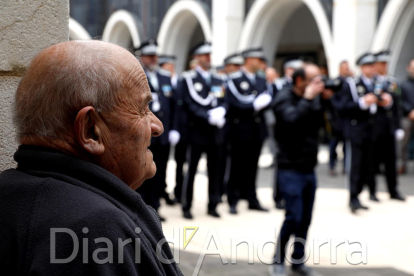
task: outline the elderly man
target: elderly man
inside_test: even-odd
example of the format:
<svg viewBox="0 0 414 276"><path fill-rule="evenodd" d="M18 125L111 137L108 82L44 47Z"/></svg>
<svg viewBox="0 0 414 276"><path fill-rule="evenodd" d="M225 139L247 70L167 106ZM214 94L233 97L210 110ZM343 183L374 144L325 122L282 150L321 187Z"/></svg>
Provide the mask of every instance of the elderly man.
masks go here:
<svg viewBox="0 0 414 276"><path fill-rule="evenodd" d="M149 103L152 98L145 74L140 64L132 54L120 47L99 41L73 41L54 45L44 50L35 57L18 87L15 99L14 120L20 145L14 157L18 165L16 169L6 170L0 174L0 245L0 266L11 275L181 275L165 240L157 214L147 206L135 191L145 180L154 176L156 167L149 149L151 138L163 134L163 125L149 109Z"/></svg>

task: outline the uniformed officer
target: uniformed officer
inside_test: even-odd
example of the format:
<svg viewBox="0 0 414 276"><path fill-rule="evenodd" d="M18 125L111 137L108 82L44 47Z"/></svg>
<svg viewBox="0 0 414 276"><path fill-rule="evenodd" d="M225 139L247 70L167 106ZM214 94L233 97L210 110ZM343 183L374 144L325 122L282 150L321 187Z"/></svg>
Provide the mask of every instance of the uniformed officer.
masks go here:
<svg viewBox="0 0 414 276"><path fill-rule="evenodd" d="M265 137L266 133L262 111L271 103L272 98L267 91L267 84L265 79L255 74L260 68L261 59L264 55L261 48L245 50L242 54L245 60L244 66L238 71L229 75L226 91L226 99L228 106L228 110L230 153L231 158L230 175L228 185L228 200L230 207L230 213L237 214L236 205L240 198L248 198L250 210L268 211L260 205L257 198L256 191L256 177L259 158L263 141Z"/></svg>
<svg viewBox="0 0 414 276"><path fill-rule="evenodd" d="M347 160L346 169L349 176L350 200L350 208L353 213L360 209L369 209L360 203L358 196L366 183L372 192L375 184L375 162L373 158L374 126L375 122L375 115L379 107L386 107L391 103L392 99L388 94L375 91L374 75L375 73L374 69L375 57L370 53L366 53L357 60L357 65L360 66L362 74L355 80L349 78L341 94L341 101L337 102L337 106L345 117L344 130L344 136L346 140L346 151Z"/></svg>
<svg viewBox="0 0 414 276"><path fill-rule="evenodd" d="M404 132L401 128L400 121L400 117L398 105L399 101L399 95L397 95L398 88L397 85L397 80L388 74L387 68L390 56L390 51L383 51L375 54L376 60L375 66L377 74L375 80L375 90L390 94L393 99L393 104L386 107L379 107L375 117L374 135L375 139L374 148L374 157L378 165L384 164L385 173L388 189L391 199L403 201L404 199L397 190L396 151L396 139L402 140L404 136ZM375 184L371 193L370 199L374 201L379 201L376 195L376 187Z"/></svg>
<svg viewBox="0 0 414 276"><path fill-rule="evenodd" d="M225 118L226 110L224 100L223 76L212 73L210 66L211 43L204 42L195 46L191 52L198 63L195 69L184 73L180 85L184 100L188 108L188 115L189 127L188 131L189 147L187 152L188 170L183 183L182 194L181 198L182 204L183 216L189 220L193 217L190 211L192 204L194 180L200 158L204 151L207 155L207 161L209 184L208 195L209 193L208 214L214 217L220 217L216 210L217 205L220 199L219 186L220 185L219 176L218 162L220 147L224 142L221 130L226 122Z"/></svg>
<svg viewBox="0 0 414 276"><path fill-rule="evenodd" d="M279 91L285 87L288 86L292 86L292 78L294 71L303 67L304 66L304 62L302 60L298 59L294 59L286 62L283 67L284 69L284 75L283 77L276 80L275 84L277 88Z"/></svg>
<svg viewBox="0 0 414 276"><path fill-rule="evenodd" d="M179 142L175 145L174 152L174 158L176 162L176 182L174 190L174 197L173 201L181 203L182 184L184 177L183 169L186 161L186 155L188 143L187 130L188 126L187 111L186 107L184 105L184 101L182 97L180 89L178 87L178 83L179 77L175 70L175 63L176 57L169 55L160 55L158 61L160 67L170 72L171 74L171 83L174 91L173 98L174 126L176 126L177 130L180 134L180 138Z"/></svg>
<svg viewBox="0 0 414 276"><path fill-rule="evenodd" d="M224 70L227 75L234 72L239 71L241 67L244 63L244 59L241 55L236 53L236 54L229 55L229 56L225 58L224 62L225 66Z"/></svg>
<svg viewBox="0 0 414 276"><path fill-rule="evenodd" d="M173 91L171 83L171 73L165 70L157 68L158 57L157 54L157 43L153 38L141 44L141 45L134 53L140 57L142 63L147 77L149 86L152 92L153 102L150 103L150 110L162 121L164 128L164 132L168 135L162 135L158 137L153 137L151 143L150 150L152 151L154 160L157 166L157 172L153 178L147 181L137 190L142 196L144 201L158 211L160 204L159 200L161 196L166 200L167 204L173 204L166 191L166 172L170 146L179 143L180 135L173 125L173 119L174 115L172 111L173 100Z"/></svg>

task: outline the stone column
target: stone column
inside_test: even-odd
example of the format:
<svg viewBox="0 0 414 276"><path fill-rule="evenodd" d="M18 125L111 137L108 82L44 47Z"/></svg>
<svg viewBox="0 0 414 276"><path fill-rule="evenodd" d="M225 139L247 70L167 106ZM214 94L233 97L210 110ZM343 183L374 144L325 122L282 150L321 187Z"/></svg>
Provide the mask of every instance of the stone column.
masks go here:
<svg viewBox="0 0 414 276"><path fill-rule="evenodd" d="M350 65L355 69L355 62L358 57L365 52L369 51L374 35L377 24L377 18L378 0L334 0L333 21L333 25L334 45L335 51L334 55L336 67L338 67L340 62L343 60L348 60ZM336 73L339 68L332 68Z"/></svg>
<svg viewBox="0 0 414 276"><path fill-rule="evenodd" d="M212 13L213 39L212 43L213 45L212 62L213 66L222 65L224 59L227 55L235 53L237 51L239 39L243 24L245 12L245 0L213 0L212 7Z"/></svg>
<svg viewBox="0 0 414 276"><path fill-rule="evenodd" d="M1 0L0 15L0 171L14 166L13 155L17 147L15 139L15 132L12 123L12 106L14 95L20 79L32 59L39 51L51 45L68 40L69 32L69 0Z"/></svg>

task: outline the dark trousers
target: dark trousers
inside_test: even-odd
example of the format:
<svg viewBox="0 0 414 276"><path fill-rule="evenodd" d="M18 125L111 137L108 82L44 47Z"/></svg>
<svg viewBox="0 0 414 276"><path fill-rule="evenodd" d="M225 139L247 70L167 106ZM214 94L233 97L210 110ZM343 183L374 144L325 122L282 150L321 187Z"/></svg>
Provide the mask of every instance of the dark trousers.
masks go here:
<svg viewBox="0 0 414 276"><path fill-rule="evenodd" d="M150 205L152 207L156 210L158 210L160 206L160 198L165 192L166 186L166 172L169 155L170 145L151 145L150 148L153 154L153 159L156 165L157 169L156 173L153 178L147 180L136 190L141 196L146 204Z"/></svg>
<svg viewBox="0 0 414 276"><path fill-rule="evenodd" d="M347 173L349 174L349 178L350 200L356 200L361 192L363 188L364 184L366 184L371 192L375 190L375 175L376 163L374 159L374 141L370 139L365 140L360 142L347 141L346 150L347 150L346 157L346 161Z"/></svg>
<svg viewBox="0 0 414 276"><path fill-rule="evenodd" d="M182 188L184 177L183 168L186 161L186 157L188 145L188 143L184 142L179 142L175 147L174 157L176 162L176 184L174 190L174 194L176 199L181 202L181 198Z"/></svg>
<svg viewBox="0 0 414 276"><path fill-rule="evenodd" d="M388 189L391 196L396 194L397 181L396 162L396 143L394 135L384 135L377 138L374 144L374 159L377 163L376 164L377 167L382 164L384 165L385 173ZM370 192L375 194L376 190L375 183L373 188Z"/></svg>
<svg viewBox="0 0 414 276"><path fill-rule="evenodd" d="M249 202L250 205L254 205L258 203L256 192L256 179L259 159L263 141L239 141L231 143L230 150L231 163L229 180L228 183L228 203L235 206L240 198L246 198Z"/></svg>
<svg viewBox="0 0 414 276"><path fill-rule="evenodd" d="M183 182L181 201L182 201L182 209L185 211L189 210L192 206L193 195L195 174L196 174L199 161L203 152L207 154L208 181L208 193L209 197L208 210L214 210L219 202L219 175L218 168L219 146L212 144L206 145L190 144L188 148L187 153L188 170Z"/></svg>
<svg viewBox="0 0 414 276"><path fill-rule="evenodd" d="M275 168L274 173L273 194L273 198L275 202L276 203L280 203L283 199L283 197L280 189L280 185L278 183L278 170L279 169Z"/></svg>
<svg viewBox="0 0 414 276"><path fill-rule="evenodd" d="M274 261L276 263L283 264L286 256L286 246L291 236L292 235L306 241L308 231L311 221L316 189L317 187L316 176L314 172L308 173L302 173L292 170L279 170L278 176L278 180L285 202L285 219L279 234ZM292 258L296 260L302 259L304 256L304 248L303 244L299 242L295 242Z"/></svg>

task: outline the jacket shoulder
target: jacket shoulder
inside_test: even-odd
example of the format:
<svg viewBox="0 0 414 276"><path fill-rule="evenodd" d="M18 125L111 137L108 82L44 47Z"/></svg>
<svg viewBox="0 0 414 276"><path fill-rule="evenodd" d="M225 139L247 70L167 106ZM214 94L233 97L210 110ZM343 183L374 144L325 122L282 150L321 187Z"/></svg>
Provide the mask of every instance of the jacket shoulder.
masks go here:
<svg viewBox="0 0 414 276"><path fill-rule="evenodd" d="M171 78L172 75L171 72L170 72L166 70L161 68L161 69L158 70L159 74L165 77Z"/></svg>
<svg viewBox="0 0 414 276"><path fill-rule="evenodd" d="M189 77L193 79L197 77L197 74L195 70L191 70L183 72L182 76L185 78Z"/></svg>
<svg viewBox="0 0 414 276"><path fill-rule="evenodd" d="M237 79L242 77L242 73L241 71L238 71L231 73L228 75L229 79Z"/></svg>

